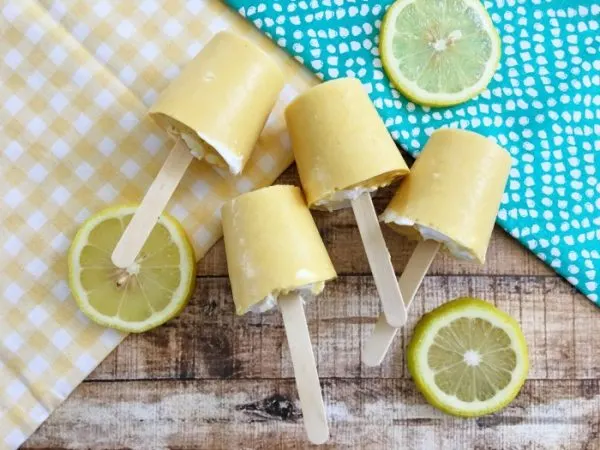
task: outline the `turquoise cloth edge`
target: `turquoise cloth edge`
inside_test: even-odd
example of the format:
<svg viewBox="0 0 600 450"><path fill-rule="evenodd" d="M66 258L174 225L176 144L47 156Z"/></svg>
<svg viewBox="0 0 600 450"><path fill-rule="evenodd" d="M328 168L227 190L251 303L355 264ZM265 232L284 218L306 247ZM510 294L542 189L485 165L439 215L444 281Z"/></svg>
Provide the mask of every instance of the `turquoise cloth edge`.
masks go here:
<svg viewBox="0 0 600 450"><path fill-rule="evenodd" d="M381 21L392 0L346 1L342 0L280 1L226 0L229 5L321 78L325 80L348 76L359 78L367 90L394 139L413 156L417 156L433 130L440 127L466 128L490 137L508 150L513 157L513 166L497 220L504 229L596 304L600 306L600 137L600 33L598 26L600 3L590 0L579 1L576 5L566 0L497 0L484 2L502 40L503 54L499 68L486 91L467 103L449 108L431 108L418 106L407 100L392 87L384 74L377 46Z"/></svg>

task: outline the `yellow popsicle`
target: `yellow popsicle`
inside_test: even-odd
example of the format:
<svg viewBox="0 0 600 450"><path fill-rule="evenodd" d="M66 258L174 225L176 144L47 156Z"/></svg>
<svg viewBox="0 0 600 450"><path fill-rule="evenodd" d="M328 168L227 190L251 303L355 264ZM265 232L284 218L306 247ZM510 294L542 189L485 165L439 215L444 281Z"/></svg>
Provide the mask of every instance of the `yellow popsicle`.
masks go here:
<svg viewBox="0 0 600 450"><path fill-rule="evenodd" d="M225 204L222 210L223 227L228 269L237 314L241 315L250 310L262 311L275 306L278 296L297 290L305 290L317 295L321 292L325 282L337 276L299 187L281 185L260 189L240 196Z"/></svg>
<svg viewBox="0 0 600 450"><path fill-rule="evenodd" d="M114 250L111 259L117 267L126 268L132 265L160 215L169 201L194 158L203 159L216 167L221 175L227 167L234 176L242 171L254 147L283 86L283 76L276 63L252 43L232 33L222 32L217 34L168 86L161 94L149 113L153 119L175 138L175 143Z"/></svg>
<svg viewBox="0 0 600 450"><path fill-rule="evenodd" d="M485 137L469 131L450 129L442 129L433 133L408 175L403 181L394 197L380 218L397 231L412 238L430 239L438 241L457 258L484 262L489 241L511 166L511 156L506 150Z"/></svg>
<svg viewBox="0 0 600 450"><path fill-rule="evenodd" d="M251 153L283 86L283 76L280 69L271 58L251 42L230 32L219 32L164 90L150 110L151 117L177 139L181 137L194 156L216 166L229 169L232 174L241 173Z"/></svg>
<svg viewBox="0 0 600 450"><path fill-rule="evenodd" d="M288 106L285 114L300 178L310 207L330 210L350 206L350 201L367 192L389 184L410 171L359 80L346 78L327 82L312 88L299 96Z"/></svg>
<svg viewBox="0 0 600 450"><path fill-rule="evenodd" d="M442 129L433 133L391 202L381 216L381 220L397 231L411 238L420 240L405 268L399 282L406 308L410 307L421 284L440 247L444 248L457 258L483 263L512 162L510 154L492 141L473 132L451 129ZM381 364L398 330L381 315L376 323L372 334L363 347L362 360L368 367Z"/></svg>

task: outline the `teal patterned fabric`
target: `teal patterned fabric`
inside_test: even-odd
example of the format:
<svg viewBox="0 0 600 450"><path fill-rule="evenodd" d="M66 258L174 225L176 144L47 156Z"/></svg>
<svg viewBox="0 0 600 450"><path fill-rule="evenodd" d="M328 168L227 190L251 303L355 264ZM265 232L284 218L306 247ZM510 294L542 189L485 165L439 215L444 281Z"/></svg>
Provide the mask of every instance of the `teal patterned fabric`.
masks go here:
<svg viewBox="0 0 600 450"><path fill-rule="evenodd" d="M229 4L321 78L356 77L362 81L394 139L416 157L432 131L440 127L466 128L488 136L510 151L513 157L513 166L498 217L499 224L595 303L600 305L600 134L600 2L590 0L497 0L484 2L501 36L503 47L501 66L486 91L463 105L440 109L421 107L410 102L391 87L383 71L377 45L382 16L393 0L351 0L274 1L228 0Z"/></svg>

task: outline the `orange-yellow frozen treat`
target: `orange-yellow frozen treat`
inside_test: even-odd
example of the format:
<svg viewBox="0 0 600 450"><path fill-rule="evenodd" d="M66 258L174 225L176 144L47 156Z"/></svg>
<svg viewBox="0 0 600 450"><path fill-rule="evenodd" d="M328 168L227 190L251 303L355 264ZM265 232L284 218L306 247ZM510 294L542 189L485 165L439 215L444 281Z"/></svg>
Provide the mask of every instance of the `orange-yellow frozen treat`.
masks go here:
<svg viewBox="0 0 600 450"><path fill-rule="evenodd" d="M258 312L267 310L275 306L279 295L283 295L295 290L301 290L316 294L322 292L325 282L337 276L300 189L294 186L278 185L261 189L241 195L225 204L222 210L222 219L228 269L237 314L243 314L250 310Z"/></svg>
<svg viewBox="0 0 600 450"><path fill-rule="evenodd" d="M346 78L327 82L314 87L297 97L287 108L285 114L298 171L310 207L332 210L350 206L350 201L365 193L389 184L409 171L407 166L384 124L359 81L355 79Z"/></svg>
<svg viewBox="0 0 600 450"><path fill-rule="evenodd" d="M483 262L511 166L511 156L506 150L485 137L469 131L450 129L442 129L434 132L382 216L382 220L397 231L410 237L439 241L456 258Z"/></svg>
<svg viewBox="0 0 600 450"><path fill-rule="evenodd" d="M283 86L283 75L276 63L266 54L251 42L230 32L219 32L183 70L179 76L164 90L150 110L151 117L174 137L183 139L194 156L220 168L228 168L232 174L239 174L247 162Z"/></svg>

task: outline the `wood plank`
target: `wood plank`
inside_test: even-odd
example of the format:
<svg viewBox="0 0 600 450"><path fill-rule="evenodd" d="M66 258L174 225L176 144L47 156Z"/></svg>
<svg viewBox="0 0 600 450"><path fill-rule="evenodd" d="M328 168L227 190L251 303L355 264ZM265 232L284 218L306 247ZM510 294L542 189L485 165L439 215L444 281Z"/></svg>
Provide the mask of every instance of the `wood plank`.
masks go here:
<svg viewBox="0 0 600 450"><path fill-rule="evenodd" d="M380 308L372 278L368 276L347 276L328 284L320 298L309 300L306 309L319 372L324 377L407 378L403 350L418 318L449 299L466 295L488 299L520 321L529 344L531 364L530 377L541 379L567 378L572 379L600 378L600 322L597 309L563 280L552 277L428 276L418 294L410 311L408 325L400 332L382 367L369 368L360 364L362 344L370 334ZM238 318L234 314L228 280L224 278L202 278L190 303L179 318L151 332L130 336L99 367L89 378L95 380L140 379L214 379L289 378L293 376L280 315L274 312L260 315L250 314Z"/></svg>
<svg viewBox="0 0 600 450"><path fill-rule="evenodd" d="M74 393L29 440L23 448L29 449L66 448L76 449L91 448L215 449L308 448L293 380L193 380L185 381L90 382L83 383ZM435 448L462 449L545 449L596 450L600 448L600 380L532 380L527 382L518 398L501 413L477 419L459 419L444 415L426 404L409 380L328 379L323 381L324 395L331 427L331 440L321 448L360 448L369 449L402 448L429 450Z"/></svg>
<svg viewBox="0 0 600 450"><path fill-rule="evenodd" d="M549 275L554 273L531 253L498 227L495 228L489 247L486 264L482 266L474 263L461 262L443 253L437 256L429 273L436 275L480 274L499 275ZM322 237L327 247L335 267L339 274L366 274L371 272L362 245L360 236L351 208L330 213L317 211L313 213ZM384 237L388 246L396 272L400 273L407 262L416 244L407 240L383 225ZM203 258L198 267L200 276L227 276L224 248L222 240ZM397 187L396 185L378 191L373 201L379 214L385 209ZM300 185L295 168L291 167L281 176L277 183Z"/></svg>

